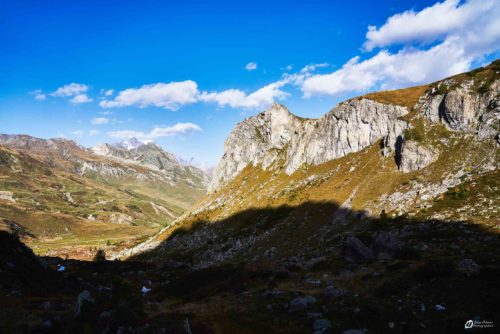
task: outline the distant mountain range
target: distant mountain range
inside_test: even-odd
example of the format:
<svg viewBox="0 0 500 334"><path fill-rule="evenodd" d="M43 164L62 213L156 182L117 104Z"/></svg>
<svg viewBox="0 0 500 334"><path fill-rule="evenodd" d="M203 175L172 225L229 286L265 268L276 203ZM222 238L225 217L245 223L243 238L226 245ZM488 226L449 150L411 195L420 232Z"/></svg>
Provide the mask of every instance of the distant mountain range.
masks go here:
<svg viewBox="0 0 500 334"><path fill-rule="evenodd" d="M0 181L0 209L9 226L24 230L33 242L61 237L59 230L63 229L63 239L78 237L85 239L99 231L102 235L96 242L106 242L106 237L117 239L113 226L141 227L130 235L138 238L147 235L173 221L204 195L210 176L203 170L179 160L173 155L152 142L144 143L134 138L118 144L100 144L90 149L85 148L70 140L62 139L42 139L24 135L11 135L1 134L0 139L0 147L7 163L2 166L6 174ZM62 213L70 215L63 225L60 220L47 218ZM104 226L81 229L74 226L100 223ZM36 226L39 215L50 221ZM62 240L60 249L67 246ZM58 245L52 247L57 251ZM106 228L110 229L106 232L102 232ZM29 176L29 183L25 180Z"/></svg>

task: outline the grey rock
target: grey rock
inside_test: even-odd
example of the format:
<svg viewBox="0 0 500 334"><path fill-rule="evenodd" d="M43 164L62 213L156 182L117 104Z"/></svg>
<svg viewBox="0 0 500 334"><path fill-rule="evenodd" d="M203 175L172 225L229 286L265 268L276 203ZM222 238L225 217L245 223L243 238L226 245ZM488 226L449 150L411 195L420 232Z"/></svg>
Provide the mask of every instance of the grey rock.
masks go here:
<svg viewBox="0 0 500 334"><path fill-rule="evenodd" d="M345 240L343 244L344 252L344 256L347 261L353 263L358 263L365 262L374 258L373 250L365 245L361 240L354 236L348 236L346 240Z"/></svg>
<svg viewBox="0 0 500 334"><path fill-rule="evenodd" d="M399 170L403 172L409 172L421 169L429 165L438 159L439 155L432 149L418 142L414 141L406 140L402 139L402 143L397 146L396 151L396 158L398 165Z"/></svg>
<svg viewBox="0 0 500 334"><path fill-rule="evenodd" d="M303 310L307 308L316 302L316 298L312 296L304 296L302 297L297 297L292 300L290 306L290 310L291 312Z"/></svg>
<svg viewBox="0 0 500 334"><path fill-rule="evenodd" d="M379 259L389 259L393 257L396 253L402 249L404 243L400 241L395 232L391 231L390 232L384 231L380 231L375 234L373 243Z"/></svg>
<svg viewBox="0 0 500 334"><path fill-rule="evenodd" d="M88 290L85 290L79 294L76 301L75 308L75 317L79 317L85 310L90 305L94 303L94 300L91 294Z"/></svg>
<svg viewBox="0 0 500 334"><path fill-rule="evenodd" d="M324 291L325 296L331 298L335 298L344 296L348 294L348 291L344 289L338 287L332 286L334 285L329 285Z"/></svg>
<svg viewBox="0 0 500 334"><path fill-rule="evenodd" d="M474 260L470 259L464 259L458 263L458 267L460 270L467 271L477 271L479 268L479 266Z"/></svg>
<svg viewBox="0 0 500 334"><path fill-rule="evenodd" d="M285 164L285 173L291 174L304 164L316 165L345 155L349 153L358 152L384 138L385 148L386 153L392 150L400 133L409 125L398 118L408 113L406 108L398 106L379 103L368 99L361 98L342 102L331 111L318 119L303 119L291 114L283 105L275 104L269 109L255 116L246 119L234 128L224 145L224 154L214 172L214 176L208 190L214 191L230 181L242 170L248 165L261 165L263 169L271 168L274 162L284 158Z"/></svg>
<svg viewBox="0 0 500 334"><path fill-rule="evenodd" d="M488 137L498 135L498 129L494 130L494 124L485 124L485 120L492 117L498 119L499 108L498 101L498 96L500 92L500 80L497 80L491 84L487 93L480 94L473 90L473 79L464 82L457 87L449 91L443 95L439 95L432 91L427 92L419 101L419 106L424 112L424 116L432 122L440 122L450 129L455 131L470 132L475 132L478 128L482 128L481 132L483 137Z"/></svg>
<svg viewBox="0 0 500 334"><path fill-rule="evenodd" d="M316 333L320 334L325 332L328 328L331 328L331 321L330 321L326 319L316 319L313 325L314 333L316 334Z"/></svg>

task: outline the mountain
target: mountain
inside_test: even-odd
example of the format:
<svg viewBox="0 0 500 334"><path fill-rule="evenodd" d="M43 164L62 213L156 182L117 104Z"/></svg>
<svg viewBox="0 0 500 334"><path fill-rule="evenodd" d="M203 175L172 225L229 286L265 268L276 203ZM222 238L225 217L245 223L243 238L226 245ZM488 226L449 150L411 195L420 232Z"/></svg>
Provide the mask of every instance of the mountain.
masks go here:
<svg viewBox="0 0 500 334"><path fill-rule="evenodd" d="M359 217L349 217L357 221L369 216L376 217L382 214L391 217L408 216L423 219L454 219L472 221L487 225L496 224L495 209L499 203L488 180L498 180L498 153L500 121L500 60L491 65L430 84L406 89L373 93L341 103L319 119L303 119L292 114L284 106L276 104L266 111L246 119L235 127L224 144L224 153L216 169L209 187L210 194L184 215L176 223L179 228L185 228L198 221L217 221L250 209L298 205L308 201L337 203L342 211L325 213L324 222L336 222L348 219L342 212L347 209L359 212ZM211 260L197 264L204 266L226 260L228 256L221 253L219 242L203 251ZM175 230L171 227L137 248L127 252L130 254L157 246ZM246 237L253 243L257 241L255 235L251 234ZM295 219L306 219L301 212ZM283 247L287 248L288 240L283 240ZM247 245L241 249L247 251L252 245ZM169 241L163 246L172 248ZM232 250L231 258L238 253ZM204 258L199 252L197 257Z"/></svg>
<svg viewBox="0 0 500 334"><path fill-rule="evenodd" d="M42 258L51 270L67 265L58 276L65 291L50 299L54 306L40 308L44 290L16 280L35 259L16 240L1 233L0 237L19 251L20 262L12 250L5 252L0 269L18 268L12 275L0 275L1 305L15 307L18 314L31 315L17 318L0 308L0 319L13 328L51 328L55 332L77 332L83 327L87 332L258 333L459 333L468 321L489 326L500 322L497 306L500 295L500 240L498 219L499 197L500 64L498 60L488 66L422 86L372 93L346 101L318 119L302 119L278 104L237 124L224 145L224 153L211 180L209 193L173 221L162 225L160 231L134 247L132 242L109 256L123 261L66 261L60 258ZM52 223L95 212L100 215L116 213L116 206L131 216L150 213L157 197L147 197L130 189L142 183L132 181L125 188L126 173L81 173L82 168L66 169L70 163L57 161L63 153L71 163L83 154L77 149L57 151L49 161L19 151L0 147L1 189L0 204L8 207L1 212L3 229L22 235L26 241L39 233L31 227L71 226L96 231L89 218L77 225ZM113 170L129 168L146 180L157 173L167 178L184 165L151 143L137 145L104 145L94 149L84 161ZM101 210L99 197L109 200L120 196L120 201ZM21 213L51 215L46 219L19 219ZM32 264L41 278L53 275ZM118 188L110 179L121 180ZM131 236L135 229L121 231ZM148 227L149 215L142 223Z"/></svg>
<svg viewBox="0 0 500 334"><path fill-rule="evenodd" d="M61 139L43 139L22 135L0 135L0 152L2 156L0 187L0 217L4 226L16 231L37 253L45 254L50 248L50 254L65 254L80 258L91 258L95 252L89 248L104 247L109 252L126 247L170 224L205 193L208 177L204 172L194 167L181 165L174 156L152 142L133 146L134 141L129 141L129 146L102 144L91 150L84 148L69 140Z"/></svg>
<svg viewBox="0 0 500 334"><path fill-rule="evenodd" d="M490 296L497 286L490 278L500 276L498 221L499 196L500 60L490 65L427 85L392 91L376 92L343 102L318 119L304 119L294 115L284 106L275 104L268 110L244 120L235 127L224 144L224 151L209 188L211 192L175 222L147 241L120 254L125 258L165 265L167 269L186 268L176 279L196 281L181 299L199 314L223 326L209 310L220 305L239 305L234 312L232 326L263 324L257 332L306 332L317 323L306 315L319 313L322 320L335 319L334 332L366 328L370 332L385 332L392 326L407 332L453 332L460 329L467 314L478 314L483 319L498 319L491 310L493 300ZM231 279L245 274L247 269L254 272L243 285L231 290ZM474 293L454 298L455 291L466 291L468 286L475 286ZM218 285L216 276L226 282L227 288Z"/></svg>

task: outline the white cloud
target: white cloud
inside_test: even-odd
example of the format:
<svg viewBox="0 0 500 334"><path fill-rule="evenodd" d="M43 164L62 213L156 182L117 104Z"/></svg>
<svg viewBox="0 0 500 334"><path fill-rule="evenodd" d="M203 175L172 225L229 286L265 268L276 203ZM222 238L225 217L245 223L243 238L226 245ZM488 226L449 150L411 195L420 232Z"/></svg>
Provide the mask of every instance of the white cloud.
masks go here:
<svg viewBox="0 0 500 334"><path fill-rule="evenodd" d="M105 117L96 117L91 120L91 123L96 125L107 124L110 122L110 119Z"/></svg>
<svg viewBox="0 0 500 334"><path fill-rule="evenodd" d="M245 66L246 71L247 70L248 71L252 71L257 69L257 63L253 62L251 62L249 63Z"/></svg>
<svg viewBox="0 0 500 334"><path fill-rule="evenodd" d="M382 47L390 45L411 42L421 42L426 43L441 39L445 36L452 34L463 33L469 30L471 25L481 24L481 19L491 11L495 5L493 0L471 0L464 2L457 0L447 0L441 3L437 3L418 12L411 10L395 15L387 19L386 23L379 28L370 25L366 37L365 49L371 50L375 47Z"/></svg>
<svg viewBox="0 0 500 334"><path fill-rule="evenodd" d="M302 73L309 73L314 71L318 68L328 67L330 65L327 63L320 63L316 64L311 64L307 65L299 71Z"/></svg>
<svg viewBox="0 0 500 334"><path fill-rule="evenodd" d="M66 85L59 88L51 94L52 96L61 97L67 97L79 95L84 93L88 91L89 87L87 85L75 83L71 83Z"/></svg>
<svg viewBox="0 0 500 334"><path fill-rule="evenodd" d="M81 130L76 130L74 131L73 131L70 133L78 137L80 137L85 133Z"/></svg>
<svg viewBox="0 0 500 334"><path fill-rule="evenodd" d="M41 89L38 89L31 92L29 93L34 96L35 100L40 101L42 101L46 99L46 96Z"/></svg>
<svg viewBox="0 0 500 334"><path fill-rule="evenodd" d="M240 108L255 109L264 108L270 105L276 100L284 100L289 94L280 89L282 87L287 83L284 81L279 81L265 86L250 94L249 94L237 89L231 89L220 92L210 92L212 93L203 92L200 96L200 100L206 102L216 102L220 107L228 106L235 108Z"/></svg>
<svg viewBox="0 0 500 334"><path fill-rule="evenodd" d="M124 130L108 132L108 136L114 138L126 139L133 138L144 139L149 140L161 137L170 137L194 131L201 131L201 128L197 125L193 123L178 123L174 125L169 127L156 127L148 133L138 131L128 130Z"/></svg>
<svg viewBox="0 0 500 334"><path fill-rule="evenodd" d="M93 129L89 131L89 136L92 136L90 137L100 134L100 131L98 130Z"/></svg>
<svg viewBox="0 0 500 334"><path fill-rule="evenodd" d="M88 103L93 101L93 99L88 97L86 94L79 94L75 96L70 100L71 103L76 104Z"/></svg>
<svg viewBox="0 0 500 334"><path fill-rule="evenodd" d="M105 96L112 96L114 94L114 90L113 89L109 89L102 92L104 93L101 93Z"/></svg>
<svg viewBox="0 0 500 334"><path fill-rule="evenodd" d="M392 17L379 29L370 26L365 46L367 49L406 42L422 42L435 41L433 34L443 39L426 48L421 44L417 47L405 46L397 51L381 50L370 58L361 61L359 56L353 58L340 69L329 74L313 75L307 72L288 76L289 81L301 87L305 98L315 95L334 95L350 92L360 92L375 88L389 89L430 82L468 70L475 61L479 61L489 54L498 51L500 47L500 2L470 0L463 3L448 0L444 3L439 3L420 12L405 12ZM457 15L469 23L462 26L454 24ZM434 22L439 20L439 16L443 16L441 23ZM442 20L448 22L446 26L442 26ZM407 30L407 25L413 28Z"/></svg>
<svg viewBox="0 0 500 334"><path fill-rule="evenodd" d="M107 108L133 106L137 106L141 108L152 106L173 110L177 110L180 106L190 104L197 102L198 89L196 82L189 80L180 82L160 83L145 85L139 88L131 88L119 92L115 99L102 101L100 103L100 107Z"/></svg>

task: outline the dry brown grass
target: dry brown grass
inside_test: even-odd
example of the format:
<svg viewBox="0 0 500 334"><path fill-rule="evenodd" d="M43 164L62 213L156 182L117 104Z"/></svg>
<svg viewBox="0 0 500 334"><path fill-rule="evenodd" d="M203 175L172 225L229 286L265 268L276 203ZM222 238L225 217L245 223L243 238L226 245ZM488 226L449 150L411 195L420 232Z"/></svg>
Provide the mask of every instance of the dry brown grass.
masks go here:
<svg viewBox="0 0 500 334"><path fill-rule="evenodd" d="M432 85L422 85L403 89L383 91L378 92L370 93L359 98L366 98L380 103L389 104L393 104L406 107L410 110L415 106L419 99Z"/></svg>

